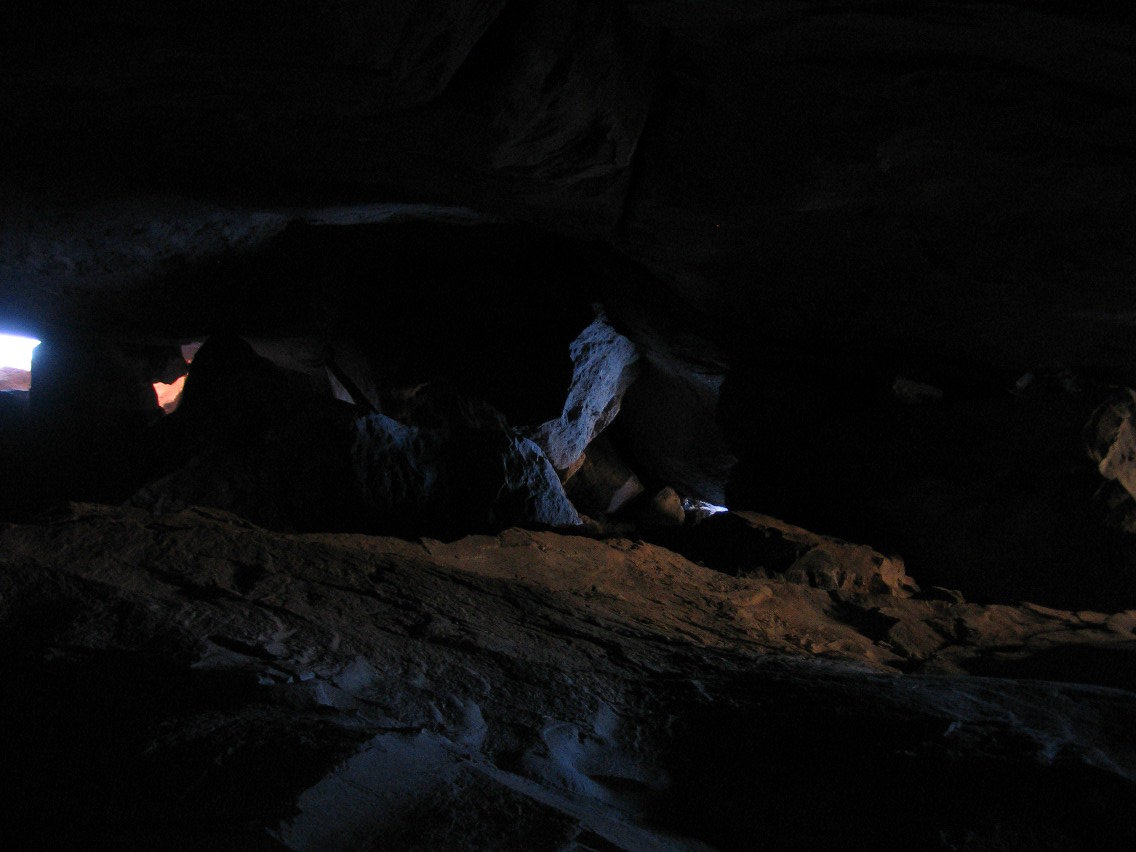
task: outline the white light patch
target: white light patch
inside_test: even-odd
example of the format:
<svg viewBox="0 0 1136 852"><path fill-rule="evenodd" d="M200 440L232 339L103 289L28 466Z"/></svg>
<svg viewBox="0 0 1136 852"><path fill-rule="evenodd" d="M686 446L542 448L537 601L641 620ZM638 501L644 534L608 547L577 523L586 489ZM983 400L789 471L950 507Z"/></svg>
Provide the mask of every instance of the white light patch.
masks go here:
<svg viewBox="0 0 1136 852"><path fill-rule="evenodd" d="M32 350L41 342L36 339L14 335L0 334L0 368L7 367L30 371L32 358Z"/></svg>
<svg viewBox="0 0 1136 852"><path fill-rule="evenodd" d="M714 504L705 501L688 498L683 500L683 507L686 512L695 514L703 517L711 515L730 511L727 507Z"/></svg>

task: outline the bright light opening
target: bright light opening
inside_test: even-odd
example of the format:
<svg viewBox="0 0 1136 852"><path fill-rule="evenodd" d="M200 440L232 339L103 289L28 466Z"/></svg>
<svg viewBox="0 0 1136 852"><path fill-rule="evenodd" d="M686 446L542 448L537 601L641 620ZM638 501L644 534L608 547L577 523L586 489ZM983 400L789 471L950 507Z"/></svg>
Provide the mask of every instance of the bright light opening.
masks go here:
<svg viewBox="0 0 1136 852"><path fill-rule="evenodd" d="M0 368L7 367L30 372L33 349L41 342L37 339L7 334L0 334Z"/></svg>
<svg viewBox="0 0 1136 852"><path fill-rule="evenodd" d="M717 505L703 501L694 501L696 510L704 511L709 514L715 514L727 512L729 511L728 507Z"/></svg>
<svg viewBox="0 0 1136 852"><path fill-rule="evenodd" d="M714 504L704 501L691 498L685 498L682 502L683 507L687 514L692 517L697 521L712 515L730 511L727 507Z"/></svg>

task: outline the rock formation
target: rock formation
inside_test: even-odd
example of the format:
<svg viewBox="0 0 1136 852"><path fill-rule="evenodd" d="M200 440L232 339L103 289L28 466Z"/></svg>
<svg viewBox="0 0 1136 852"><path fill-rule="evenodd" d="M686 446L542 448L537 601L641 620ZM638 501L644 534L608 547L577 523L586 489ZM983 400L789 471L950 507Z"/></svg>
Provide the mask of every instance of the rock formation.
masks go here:
<svg viewBox="0 0 1136 852"><path fill-rule="evenodd" d="M9 1L0 15L0 331L42 339L29 374L0 367L0 775L17 794L0 799L4 848L697 850L846 848L967 850L1122 849L1136 846L1136 330L1131 303L1136 207L1136 15L1120 0L841 0L539 0Z"/></svg>
<svg viewBox="0 0 1136 852"><path fill-rule="evenodd" d="M561 417L543 424L532 437L556 468L565 473L565 478L572 475L590 444L618 415L623 397L636 378L639 354L634 344L618 332L601 315L572 342L570 352L574 366L573 378Z"/></svg>
<svg viewBox="0 0 1136 852"><path fill-rule="evenodd" d="M1133 781L1136 765L1128 724L1136 711L1132 662L1136 617L831 592L778 579L726 576L649 543L516 530L444 543L361 536L275 534L214 510L195 509L162 516L78 504L49 523L0 528L0 629L5 637L4 675L19 687L0 704L4 778L23 792L2 802L6 833L47 843L99 841L114 846L203 845L248 848L395 847L748 848L757 831L776 849L847 843L918 849L940 844L1123 848L1136 836ZM896 812L866 817L884 788L905 791Z"/></svg>

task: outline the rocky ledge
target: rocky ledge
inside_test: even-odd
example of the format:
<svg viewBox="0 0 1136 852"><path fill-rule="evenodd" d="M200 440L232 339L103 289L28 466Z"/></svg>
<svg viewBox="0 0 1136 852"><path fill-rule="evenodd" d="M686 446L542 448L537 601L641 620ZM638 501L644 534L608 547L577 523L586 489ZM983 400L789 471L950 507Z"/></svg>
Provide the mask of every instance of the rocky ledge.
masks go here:
<svg viewBox="0 0 1136 852"><path fill-rule="evenodd" d="M849 847L918 849L1127 848L1136 838L1136 613L1069 612L1034 606L978 606L947 590L824 588L777 575L732 576L643 541L517 529L445 542L340 534L296 535L267 531L215 509L159 515L79 503L52 519L0 526L0 632L8 697L0 706L6 787L21 794L3 799L4 830L58 846L99 839L116 848L740 849ZM786 527L784 540L836 559L837 545Z"/></svg>

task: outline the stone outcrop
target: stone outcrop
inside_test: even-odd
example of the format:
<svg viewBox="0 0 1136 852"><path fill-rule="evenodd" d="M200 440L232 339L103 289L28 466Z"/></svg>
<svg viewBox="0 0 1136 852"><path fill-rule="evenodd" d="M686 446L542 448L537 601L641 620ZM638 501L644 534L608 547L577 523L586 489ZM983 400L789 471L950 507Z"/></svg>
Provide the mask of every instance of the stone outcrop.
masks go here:
<svg viewBox="0 0 1136 852"><path fill-rule="evenodd" d="M944 842L976 848L1129 848L1136 839L1136 757L1129 733L1136 717L1131 668L1136 616L831 593L770 578L725 576L650 544L513 530L446 543L357 536L275 534L215 510L190 510L162 517L77 505L51 523L0 526L0 676L19 685L0 702L1 779L22 793L0 801L6 834L58 845L170 846L310 849L342 846L565 848L747 848L757 823L770 846L935 848ZM904 808L878 819L867 819L883 788L904 790Z"/></svg>
<svg viewBox="0 0 1136 852"><path fill-rule="evenodd" d="M641 503L636 513L636 519L641 526L649 530L654 528L681 527L686 519L686 515L682 500L672 487L666 486Z"/></svg>
<svg viewBox="0 0 1136 852"><path fill-rule="evenodd" d="M602 314L571 343L570 352L573 363L573 377L561 416L540 426L531 436L566 480L575 472L587 448L595 439L618 415L623 397L638 375L639 352L633 343L613 328Z"/></svg>
<svg viewBox="0 0 1136 852"><path fill-rule="evenodd" d="M815 0L666 2L589 0L275 0L7 0L0 15L0 328L43 340L28 392L0 390L0 683L0 783L0 837L50 848L686 850L798 849L1083 850L1136 848L1136 396L1133 235L1136 231L1136 12L1119 0ZM183 380L179 345L205 339L177 409L151 385Z"/></svg>
<svg viewBox="0 0 1136 852"><path fill-rule="evenodd" d="M30 371L19 368L5 367L0 367L0 391L28 391L30 387L31 376Z"/></svg>
<svg viewBox="0 0 1136 852"><path fill-rule="evenodd" d="M643 492L644 487L635 473L626 465L613 445L606 437L602 435L592 441L579 461L577 468L565 482L565 490L575 506L581 511L594 517L609 515L619 511Z"/></svg>
<svg viewBox="0 0 1136 852"><path fill-rule="evenodd" d="M819 535L766 516L751 512L734 511L714 515L701 521L690 530L682 548L688 555L722 571L742 576L780 577L786 580L826 590L908 596L919 589L906 573L903 560L895 556L886 556L869 547Z"/></svg>
<svg viewBox="0 0 1136 852"><path fill-rule="evenodd" d="M81 432L90 435L110 433L155 419L159 411L146 360L140 352L128 351L109 340L79 338L43 342L34 349L29 402L31 413L46 428L72 429L74 438Z"/></svg>
<svg viewBox="0 0 1136 852"><path fill-rule="evenodd" d="M1097 463L1100 473L1105 479L1114 480L1131 496L1136 497L1136 426L1133 422L1133 417L1136 412L1136 397L1130 389L1122 395L1115 397L1098 408L1093 414L1085 429L1086 448L1091 459Z"/></svg>
<svg viewBox="0 0 1136 852"><path fill-rule="evenodd" d="M138 489L130 504L161 512L198 504L228 510L259 524L278 529L363 529L447 535L524 523L564 526L578 524L580 519L551 466L537 446L511 429L499 411L456 394L423 390L405 402L405 423L380 413L361 413L356 407L314 391L307 376L280 369L240 338L222 336L208 340L194 357L179 410L170 416L153 440L172 470Z"/></svg>
<svg viewBox="0 0 1136 852"><path fill-rule="evenodd" d="M648 352L641 364L639 378L625 396L620 425L634 465L642 476L669 483L686 495L716 503L725 503L726 486L736 459L723 439L717 420L719 395L724 376L670 353Z"/></svg>
<svg viewBox="0 0 1136 852"><path fill-rule="evenodd" d="M521 523L567 526L579 524L581 520L547 459L533 442L504 428L478 428L457 422L438 430L406 425L379 413L356 419L357 434L352 447L352 464L366 501L382 527L408 532L422 530L450 536L469 530L495 528Z"/></svg>

